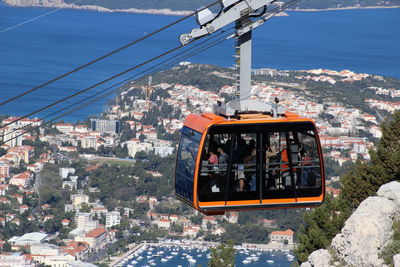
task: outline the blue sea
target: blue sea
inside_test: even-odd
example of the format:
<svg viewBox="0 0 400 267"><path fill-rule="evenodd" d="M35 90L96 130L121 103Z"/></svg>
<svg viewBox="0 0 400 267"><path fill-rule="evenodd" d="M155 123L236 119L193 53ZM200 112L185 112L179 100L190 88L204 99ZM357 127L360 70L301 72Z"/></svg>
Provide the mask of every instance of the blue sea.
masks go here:
<svg viewBox="0 0 400 267"><path fill-rule="evenodd" d="M53 9L35 8L19 8L0 5L0 99L4 100L30 89L89 61L154 31L180 18L176 16L170 16L124 13L105 13L81 10L61 10L31 21L9 30L9 28L51 11ZM289 16L273 18L254 31L253 48L253 68L301 69L324 68L336 70L348 69L358 72L369 73L400 78L400 9L371 9L369 10L354 10L311 12L289 12ZM88 87L179 45L179 34L188 33L195 25L193 18L181 23L88 68L38 90L15 101L0 107L0 114L24 115L73 93ZM229 66L233 65L234 40L230 39L220 45L190 59L191 62ZM65 120L80 120L102 111L110 97L64 117ZM77 99L91 95L122 80L116 80L89 92ZM61 108L56 106L35 116L43 117ZM72 103L78 100L67 102Z"/></svg>
<svg viewBox="0 0 400 267"><path fill-rule="evenodd" d="M120 262L117 266L130 267L142 267L159 266L170 267L174 266L187 267L192 267L200 265L204 267L208 266L208 262L211 256L209 250L205 248L188 247L184 248L177 246L150 246L146 245ZM237 249L235 262L237 267L262 267L275 266L288 267L293 262L294 257L292 252L274 251L261 251L242 249Z"/></svg>

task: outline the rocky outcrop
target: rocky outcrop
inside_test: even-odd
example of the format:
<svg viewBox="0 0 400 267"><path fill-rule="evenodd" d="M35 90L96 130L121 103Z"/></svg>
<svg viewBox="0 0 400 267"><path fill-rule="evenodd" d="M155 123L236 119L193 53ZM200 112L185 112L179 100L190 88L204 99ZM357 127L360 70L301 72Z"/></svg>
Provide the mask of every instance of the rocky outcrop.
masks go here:
<svg viewBox="0 0 400 267"><path fill-rule="evenodd" d="M329 267L331 262L332 258L329 252L328 251L324 249L320 249L320 250L315 251L309 256L308 261L302 264L301 267L310 267L314 266L323 267Z"/></svg>
<svg viewBox="0 0 400 267"><path fill-rule="evenodd" d="M332 240L331 249L335 255L331 255L328 250L320 250L316 251L310 255L308 261L302 264L301 267L324 266L331 266L333 260L326 260L334 258L348 266L385 266L383 260L379 258L380 252L390 240L393 234L392 229L393 220L400 214L400 182L392 182L382 186L378 191L376 196L370 197L363 201L346 222L340 233Z"/></svg>

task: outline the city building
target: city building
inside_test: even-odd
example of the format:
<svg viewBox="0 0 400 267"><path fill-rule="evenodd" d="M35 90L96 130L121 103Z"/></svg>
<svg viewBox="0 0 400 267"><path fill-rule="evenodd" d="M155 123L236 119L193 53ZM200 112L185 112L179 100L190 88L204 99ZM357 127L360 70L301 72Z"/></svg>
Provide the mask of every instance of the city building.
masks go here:
<svg viewBox="0 0 400 267"><path fill-rule="evenodd" d="M0 254L0 266L3 267L15 266L22 267L31 267L36 266L38 265L34 263L32 258L28 257L28 255L22 255L22 253L13 253L11 254Z"/></svg>
<svg viewBox="0 0 400 267"><path fill-rule="evenodd" d="M77 228L86 229L93 229L97 227L98 223L98 221L93 221L91 218L91 213L89 213L77 212L75 216L75 223L77 227Z"/></svg>
<svg viewBox="0 0 400 267"><path fill-rule="evenodd" d="M105 229L101 228L95 228L84 235L86 236L79 236L75 237L75 241L78 242L86 242L89 246L90 248L95 250L99 250L106 246L107 242L107 233Z"/></svg>
<svg viewBox="0 0 400 267"><path fill-rule="evenodd" d="M71 202L75 209L79 209L82 205L84 203L88 204L89 202L89 196L88 196L84 194L71 194L70 197Z"/></svg>
<svg viewBox="0 0 400 267"><path fill-rule="evenodd" d="M72 124L68 124L58 123L60 124L55 124L55 128L59 131L65 134L67 134L74 131L74 126Z"/></svg>
<svg viewBox="0 0 400 267"><path fill-rule="evenodd" d="M289 229L285 231L275 231L271 232L270 237L270 242L275 243L285 243L290 245L293 244L293 238L294 232L290 229Z"/></svg>
<svg viewBox="0 0 400 267"><path fill-rule="evenodd" d="M71 175L75 174L75 169L73 168L59 168L59 174L63 180L64 179L67 178L69 174L73 174Z"/></svg>
<svg viewBox="0 0 400 267"><path fill-rule="evenodd" d="M120 133L121 128L120 127L120 121L116 120L109 120L95 119L91 119L91 130L101 132L99 133L105 134L103 133L115 134Z"/></svg>
<svg viewBox="0 0 400 267"><path fill-rule="evenodd" d="M45 243L43 242L47 241L47 234L38 232L34 232L30 233L27 233L22 236L14 236L8 240L8 243L12 244L10 245L23 246L30 246L36 244Z"/></svg>
<svg viewBox="0 0 400 267"><path fill-rule="evenodd" d="M154 153L162 157L166 157L173 154L174 152L174 147L170 146L157 146L155 147L154 148Z"/></svg>
<svg viewBox="0 0 400 267"><path fill-rule="evenodd" d="M26 187L28 186L32 178L32 176L30 172L28 171L26 172L17 174L13 176L10 180L9 184L12 185Z"/></svg>
<svg viewBox="0 0 400 267"><path fill-rule="evenodd" d="M168 230L171 226L171 221L168 219L161 218L157 223L158 227L164 229Z"/></svg>
<svg viewBox="0 0 400 267"><path fill-rule="evenodd" d="M8 177L10 175L9 166L5 164L1 163L0 164L0 177Z"/></svg>
<svg viewBox="0 0 400 267"><path fill-rule="evenodd" d="M121 224L120 223L120 221L121 217L119 212L117 211L111 211L113 212L108 212L104 215L106 215L106 227L109 228L113 226Z"/></svg>
<svg viewBox="0 0 400 267"><path fill-rule="evenodd" d="M135 157L136 153L140 151L148 152L152 150L153 149L153 145L151 143L145 142L140 142L140 140L135 138L130 140L125 143L127 145L128 151L129 156L134 157Z"/></svg>

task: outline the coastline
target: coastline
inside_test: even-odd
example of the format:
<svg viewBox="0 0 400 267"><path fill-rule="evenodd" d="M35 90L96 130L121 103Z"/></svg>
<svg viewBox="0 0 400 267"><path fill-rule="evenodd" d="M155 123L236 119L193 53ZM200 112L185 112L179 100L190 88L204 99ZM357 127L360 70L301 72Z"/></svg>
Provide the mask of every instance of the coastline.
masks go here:
<svg viewBox="0 0 400 267"><path fill-rule="evenodd" d="M111 9L99 6L91 5L83 5L69 4L63 3L60 5L15 5L4 2L5 5L15 7L40 7L47 8L68 9L87 10L92 11L112 13L116 12L125 13L149 14L154 15L162 15L181 16L185 16L189 15L193 13L193 11L187 10L172 10L167 8L163 9L138 9L134 8L124 9ZM337 8L315 9L287 9L287 11L294 12L298 11L301 12L314 12L329 11L352 10L380 9L387 9L400 8L400 6L368 6L364 7L345 7ZM280 12L275 16L288 16L287 12Z"/></svg>
<svg viewBox="0 0 400 267"><path fill-rule="evenodd" d="M66 4L64 3L60 5L15 5L4 2L4 5L14 7L31 7L46 8L67 9L71 9L84 10L101 12L110 13L118 12L123 13L135 13L142 14L163 15L186 16L192 13L194 11L174 11L170 9L138 9L134 8L124 9L110 9L99 6L91 5L81 5L83 6L72 4Z"/></svg>
<svg viewBox="0 0 400 267"><path fill-rule="evenodd" d="M185 249L190 249L195 248L203 250L208 250L209 248L218 246L219 242L210 242L202 241L198 242L190 241L171 241L169 242L159 243L149 242L143 242L136 244L132 244L128 252L124 253L113 258L109 264L113 267L121 266L127 262L131 258L139 251L146 249L148 247L161 247L168 248L179 247ZM276 251L287 252L292 251L295 247L295 245L286 245L278 243L258 244L246 243L241 244L243 245L236 245L235 248L236 252L240 250L258 251L269 252Z"/></svg>

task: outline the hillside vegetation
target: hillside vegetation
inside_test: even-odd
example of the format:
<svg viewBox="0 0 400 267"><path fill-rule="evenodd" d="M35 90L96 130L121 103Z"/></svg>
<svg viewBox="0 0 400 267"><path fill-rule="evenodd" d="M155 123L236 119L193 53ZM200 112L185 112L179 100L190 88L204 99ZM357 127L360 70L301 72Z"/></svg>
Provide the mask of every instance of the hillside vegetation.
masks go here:
<svg viewBox="0 0 400 267"><path fill-rule="evenodd" d="M330 244L333 237L340 232L346 220L364 199L370 196L375 195L378 188L382 185L392 181L400 181L400 111L396 111L392 117L388 119L381 125L382 129L383 135L375 150L370 151L371 161L367 163L358 162L351 168L349 172L341 177L341 193L339 197L335 199L330 198L321 206L305 214L304 218L306 225L301 231L298 237L300 243L296 251L296 256L299 261L306 261L309 255L314 251L323 248L327 248ZM396 247L396 252L400 253L399 247Z"/></svg>

